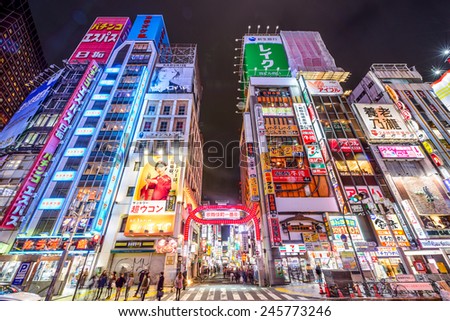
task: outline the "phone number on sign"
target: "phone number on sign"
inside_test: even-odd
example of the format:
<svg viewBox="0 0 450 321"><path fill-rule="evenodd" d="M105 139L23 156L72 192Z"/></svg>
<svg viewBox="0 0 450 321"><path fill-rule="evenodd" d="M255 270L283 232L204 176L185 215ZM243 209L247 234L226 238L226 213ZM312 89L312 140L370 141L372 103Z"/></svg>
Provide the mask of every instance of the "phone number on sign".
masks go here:
<svg viewBox="0 0 450 321"><path fill-rule="evenodd" d="M319 316L331 316L331 311L330 306L280 306L262 306L259 311L259 315L263 317L286 316L308 316L312 317ZM258 313L257 311L254 312Z"/></svg>

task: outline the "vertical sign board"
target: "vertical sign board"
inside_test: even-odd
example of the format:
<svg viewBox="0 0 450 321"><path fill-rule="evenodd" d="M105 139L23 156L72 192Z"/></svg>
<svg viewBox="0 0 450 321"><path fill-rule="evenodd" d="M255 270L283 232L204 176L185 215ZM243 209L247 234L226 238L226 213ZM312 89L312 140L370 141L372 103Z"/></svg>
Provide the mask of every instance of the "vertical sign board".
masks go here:
<svg viewBox="0 0 450 321"><path fill-rule="evenodd" d="M31 262L22 262L19 267L15 276L12 282L12 285L19 286L21 286L22 285L31 266Z"/></svg>
<svg viewBox="0 0 450 321"><path fill-rule="evenodd" d="M120 43L125 40L131 25L130 19L127 17L97 17L79 44L69 60L69 64L78 64L92 61L96 61L100 64L106 64L114 49Z"/></svg>
<svg viewBox="0 0 450 321"><path fill-rule="evenodd" d="M134 23L128 36L128 40L140 41L154 41L156 50L159 50L160 45L169 46L169 41L168 36L163 17L162 15L138 15Z"/></svg>
<svg viewBox="0 0 450 321"><path fill-rule="evenodd" d="M65 106L58 120L49 135L48 139L38 155L33 165L17 191L15 196L9 207L4 214L4 218L0 225L0 228L12 230L18 227L22 218L26 213L25 211L31 200L44 174L48 168L53 157L60 143L64 138L72 123L75 117L76 113L80 108L87 93L99 69L98 65L95 61L91 61L86 70Z"/></svg>
<svg viewBox="0 0 450 321"><path fill-rule="evenodd" d="M244 60L245 72L247 77L284 77L288 76L289 68L286 56L280 36L244 36Z"/></svg>

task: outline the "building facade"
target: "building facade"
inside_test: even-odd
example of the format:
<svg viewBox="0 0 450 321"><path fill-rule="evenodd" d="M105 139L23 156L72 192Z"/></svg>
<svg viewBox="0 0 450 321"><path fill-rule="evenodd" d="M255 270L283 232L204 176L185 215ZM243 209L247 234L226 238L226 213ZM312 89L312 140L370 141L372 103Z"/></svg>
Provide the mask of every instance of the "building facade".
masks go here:
<svg viewBox="0 0 450 321"><path fill-rule="evenodd" d="M0 3L2 9L0 13L0 130L4 127L21 105L28 94L42 82L46 80L47 76L41 74L47 66L33 20L32 14L27 0L5 0ZM38 80L34 77L41 75Z"/></svg>
<svg viewBox="0 0 450 321"><path fill-rule="evenodd" d="M366 136L371 143L370 147L380 168L384 172L387 184L391 189L397 204L401 204L405 219L413 234L417 248L412 251L405 251L410 265L414 268L415 273L448 273L450 267L449 252L449 222L450 200L448 196L449 190L449 121L448 110L432 90L431 84L424 83L422 77L415 69L404 64L374 64L349 97L362 124L367 127ZM367 132L369 122L376 131L381 125L393 132L383 137L375 137ZM400 127L406 128L414 134L413 140L391 134L395 131L399 131ZM371 112L372 108L377 113L382 112L382 108L388 108L392 112L388 115L368 115L365 111ZM379 117L385 118L384 124Z"/></svg>

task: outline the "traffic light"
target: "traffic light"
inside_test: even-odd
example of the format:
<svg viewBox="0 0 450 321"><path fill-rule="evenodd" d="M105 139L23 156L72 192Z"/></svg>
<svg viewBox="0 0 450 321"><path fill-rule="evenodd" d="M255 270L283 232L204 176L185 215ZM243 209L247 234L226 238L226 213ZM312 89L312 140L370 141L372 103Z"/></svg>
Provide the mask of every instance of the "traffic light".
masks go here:
<svg viewBox="0 0 450 321"><path fill-rule="evenodd" d="M359 192L359 193L354 195L349 198L349 201L356 202L360 202L364 199L368 198L368 194L364 192Z"/></svg>

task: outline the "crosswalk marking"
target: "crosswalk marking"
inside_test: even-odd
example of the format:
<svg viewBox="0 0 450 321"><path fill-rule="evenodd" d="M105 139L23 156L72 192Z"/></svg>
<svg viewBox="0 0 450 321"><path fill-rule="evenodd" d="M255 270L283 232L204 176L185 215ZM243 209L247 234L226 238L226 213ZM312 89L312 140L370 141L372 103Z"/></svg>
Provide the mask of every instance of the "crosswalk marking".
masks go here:
<svg viewBox="0 0 450 321"><path fill-rule="evenodd" d="M214 300L215 290L215 288L211 288L209 291L208 295L207 300Z"/></svg>
<svg viewBox="0 0 450 321"><path fill-rule="evenodd" d="M262 291L263 291L268 295L274 299L277 300L281 300L281 298L276 295L268 290L268 289L263 288Z"/></svg>
<svg viewBox="0 0 450 321"><path fill-rule="evenodd" d="M247 291L249 290L245 290L243 293L247 300L254 300L253 296Z"/></svg>
<svg viewBox="0 0 450 321"><path fill-rule="evenodd" d="M222 301L226 301L227 299L226 289L225 288L221 288L220 300Z"/></svg>
<svg viewBox="0 0 450 321"><path fill-rule="evenodd" d="M289 300L296 300L296 299L289 295L285 294L279 294L282 296L288 299Z"/></svg>
<svg viewBox="0 0 450 321"><path fill-rule="evenodd" d="M256 291L256 295L260 298L259 299L263 300L267 300L269 299L262 294L263 293L257 292Z"/></svg>
<svg viewBox="0 0 450 321"><path fill-rule="evenodd" d="M204 292L204 288L200 288L196 295L195 296L193 300L196 301L202 300L201 299L201 298Z"/></svg>
<svg viewBox="0 0 450 321"><path fill-rule="evenodd" d="M232 292L233 300L240 300L240 297L236 289L232 289Z"/></svg>

